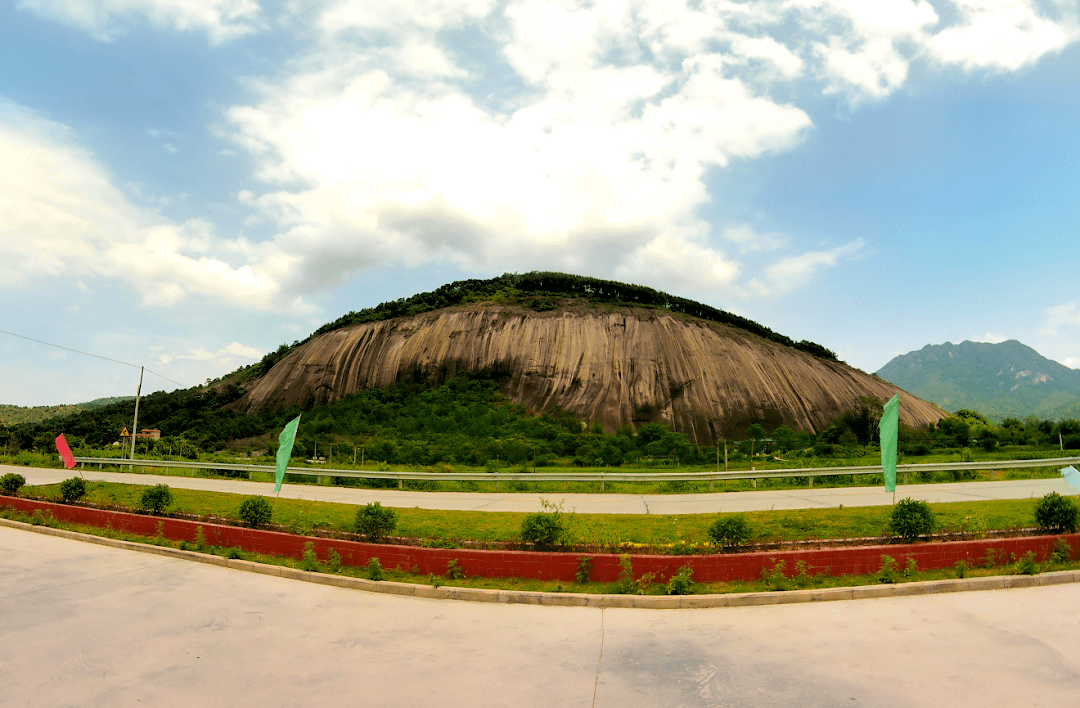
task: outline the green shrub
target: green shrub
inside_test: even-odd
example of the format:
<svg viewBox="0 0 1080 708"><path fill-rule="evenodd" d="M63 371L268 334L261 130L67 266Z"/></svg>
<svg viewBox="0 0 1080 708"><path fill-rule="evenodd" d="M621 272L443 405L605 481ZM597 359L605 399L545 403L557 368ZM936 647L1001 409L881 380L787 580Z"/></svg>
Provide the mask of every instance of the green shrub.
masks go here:
<svg viewBox="0 0 1080 708"><path fill-rule="evenodd" d="M521 524L521 540L525 543L530 543L540 548L552 548L565 542L568 532L569 525L560 505L551 504L545 500L541 500L544 511L527 514Z"/></svg>
<svg viewBox="0 0 1080 708"><path fill-rule="evenodd" d="M809 573L809 565L804 561L801 560L796 562L795 574L792 579L792 581L797 587L802 588L808 587L813 584L813 579Z"/></svg>
<svg viewBox="0 0 1080 708"><path fill-rule="evenodd" d="M1036 506L1035 513L1036 522L1039 528L1047 532L1065 532L1074 533L1080 525L1080 510L1072 500L1055 492L1050 492L1041 498Z"/></svg>
<svg viewBox="0 0 1080 708"><path fill-rule="evenodd" d="M1035 555L1033 551L1029 551L1016 563L1016 573L1021 574L1033 575L1038 574L1039 570L1038 566L1035 561Z"/></svg>
<svg viewBox="0 0 1080 708"><path fill-rule="evenodd" d="M751 538L753 534L751 527L744 514L734 514L730 515L722 515L713 522L708 529L707 534L710 539L719 546L726 547L740 545L745 545Z"/></svg>
<svg viewBox="0 0 1080 708"><path fill-rule="evenodd" d="M225 558L230 559L242 559L242 550L238 547L230 547L225 550L223 554Z"/></svg>
<svg viewBox="0 0 1080 708"><path fill-rule="evenodd" d="M687 595L693 593L693 582L691 578L693 571L689 566L684 566L679 568L678 573L670 579L667 588L667 595Z"/></svg>
<svg viewBox="0 0 1080 708"><path fill-rule="evenodd" d="M785 574L786 566L786 561L770 558L774 565L771 569L763 566L761 570L761 578L771 590L787 590L789 586L787 578Z"/></svg>
<svg viewBox="0 0 1080 708"><path fill-rule="evenodd" d="M267 499L261 496L252 496L245 500L239 508L238 515L241 521L250 528L261 528L266 526L271 522L272 514L272 508Z"/></svg>
<svg viewBox="0 0 1080 708"><path fill-rule="evenodd" d="M60 491L62 499L66 503L73 503L84 497L87 491L86 481L80 477L72 477L60 483Z"/></svg>
<svg viewBox="0 0 1080 708"><path fill-rule="evenodd" d="M142 493L140 501L140 507L156 515L162 514L172 502L172 496L171 491L167 485L163 484L159 484L148 488Z"/></svg>
<svg viewBox="0 0 1080 708"><path fill-rule="evenodd" d="M382 507L379 502L368 504L357 510L354 526L355 532L364 536L370 542L380 542L392 533L396 527L397 521L397 513L392 509Z"/></svg>
<svg viewBox="0 0 1080 708"><path fill-rule="evenodd" d="M453 559L447 562L446 578L453 580L461 580L467 578L464 570L460 567L458 559Z"/></svg>
<svg viewBox="0 0 1080 708"><path fill-rule="evenodd" d="M583 556L579 558L576 570L575 578L578 583L585 583L589 582L592 568L592 558L587 556Z"/></svg>
<svg viewBox="0 0 1080 708"><path fill-rule="evenodd" d="M910 543L918 540L920 536L928 535L932 533L935 527L935 522L931 508L927 502L908 497L897 502L890 513L889 527L890 531Z"/></svg>
<svg viewBox="0 0 1080 708"><path fill-rule="evenodd" d="M384 577L383 570L380 562L377 557L371 557L368 562L366 567L367 579L374 581L381 581Z"/></svg>
<svg viewBox="0 0 1080 708"><path fill-rule="evenodd" d="M1068 542L1062 538L1057 538L1050 554L1049 559L1052 563L1060 564L1070 562L1072 555L1072 549Z"/></svg>
<svg viewBox="0 0 1080 708"><path fill-rule="evenodd" d="M342 559L340 554L334 548L329 548L327 556L327 567L330 573L339 573L342 565Z"/></svg>
<svg viewBox="0 0 1080 708"><path fill-rule="evenodd" d="M897 561L893 557L886 555L881 555L882 564L876 576L878 583L896 583L899 578L898 566Z"/></svg>
<svg viewBox="0 0 1080 708"><path fill-rule="evenodd" d="M955 574L958 579L962 579L967 576L968 566L965 561L959 561L954 565Z"/></svg>
<svg viewBox="0 0 1080 708"><path fill-rule="evenodd" d="M0 491L9 496L17 496L19 489L26 484L25 478L19 474L9 472L0 477Z"/></svg>
<svg viewBox="0 0 1080 708"><path fill-rule="evenodd" d="M626 594L645 595L655 576L655 573L647 573L635 580L631 557L627 554L621 554L619 562L621 570L617 581L608 588L608 593L619 594Z"/></svg>
<svg viewBox="0 0 1080 708"><path fill-rule="evenodd" d="M304 545L304 549L300 568L305 571L314 572L319 571L319 566L313 542L306 542Z"/></svg>

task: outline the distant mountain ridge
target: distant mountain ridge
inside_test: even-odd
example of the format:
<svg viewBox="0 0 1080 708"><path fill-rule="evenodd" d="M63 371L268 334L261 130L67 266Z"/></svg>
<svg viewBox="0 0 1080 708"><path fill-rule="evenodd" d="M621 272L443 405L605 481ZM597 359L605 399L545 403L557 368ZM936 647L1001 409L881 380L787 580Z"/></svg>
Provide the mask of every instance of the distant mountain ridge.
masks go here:
<svg viewBox="0 0 1080 708"><path fill-rule="evenodd" d="M101 398L81 403L25 407L7 404L0 404L0 425L11 426L27 423L36 423L56 417L105 406L123 400L133 400L132 396L116 397Z"/></svg>
<svg viewBox="0 0 1080 708"><path fill-rule="evenodd" d="M876 375L949 412L965 409L974 410L996 421L1011 417L1022 419L1032 415L1048 419L1080 418L1080 372L1044 357L1033 349L1014 339L999 343L964 342L933 345L896 357L879 370Z"/></svg>

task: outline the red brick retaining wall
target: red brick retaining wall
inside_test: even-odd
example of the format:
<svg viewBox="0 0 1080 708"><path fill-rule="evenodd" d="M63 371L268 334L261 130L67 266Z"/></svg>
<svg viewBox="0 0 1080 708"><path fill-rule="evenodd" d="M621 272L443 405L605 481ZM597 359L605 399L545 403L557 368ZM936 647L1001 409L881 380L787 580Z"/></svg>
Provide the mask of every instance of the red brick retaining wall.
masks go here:
<svg viewBox="0 0 1080 708"><path fill-rule="evenodd" d="M246 551L301 558L305 543L312 542L318 558L325 561L331 548L339 552L345 565L365 565L371 557L378 557L383 568L444 575L449 561L456 560L467 576L512 577L573 581L581 553L426 548L330 539L167 518L0 496L0 504L32 515L34 510L49 511L58 520L150 536L160 533L169 540L195 542L197 528L201 526L206 544L224 547L239 547ZM882 554L894 557L902 569L912 557L920 570L947 568L962 560L973 566L984 563L988 549L993 549L1001 563L1033 551L1039 563L1046 560L1057 537L1066 539L1075 555L1080 542L1080 533L1015 538L907 544L685 556L633 555L634 576L652 572L658 581L665 582L683 566L692 567L694 581L705 582L760 579L763 568L772 568L777 561L784 561L787 576L794 575L797 562L804 561L810 574L853 575L873 573L880 569ZM615 581L620 571L618 554L589 554L592 559L591 580L603 582Z"/></svg>

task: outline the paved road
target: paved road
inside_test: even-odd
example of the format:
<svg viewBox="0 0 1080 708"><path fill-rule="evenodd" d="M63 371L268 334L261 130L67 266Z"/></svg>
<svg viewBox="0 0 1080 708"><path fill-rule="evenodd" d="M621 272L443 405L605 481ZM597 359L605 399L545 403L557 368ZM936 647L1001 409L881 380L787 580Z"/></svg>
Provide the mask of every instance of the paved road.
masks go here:
<svg viewBox="0 0 1080 708"><path fill-rule="evenodd" d="M1076 651L1080 617L1080 585L839 602L699 610L633 610L501 605L419 599L346 590L115 549L0 527L0 706L130 706L323 706L354 705L480 707L787 706L1075 706L1080 690L1080 655Z"/></svg>
<svg viewBox="0 0 1080 708"><path fill-rule="evenodd" d="M528 512L541 510L541 499L563 503L566 510L580 513L685 514L751 511L755 510L871 506L892 504L893 496L880 487L808 488L704 494L667 495L450 492L427 492L363 489L309 485L283 485L281 497L360 504L378 501L387 506L402 508ZM1060 478L1051 479L953 483L897 486L897 499L908 496L932 502L944 502L1036 498L1054 490L1064 495L1077 495L1077 490ZM174 487L247 494L272 495L272 483L85 470L80 473L88 479L125 483L148 484L164 483ZM54 469L41 469L0 465L0 474L12 471L23 475L29 484L57 483L77 472Z"/></svg>

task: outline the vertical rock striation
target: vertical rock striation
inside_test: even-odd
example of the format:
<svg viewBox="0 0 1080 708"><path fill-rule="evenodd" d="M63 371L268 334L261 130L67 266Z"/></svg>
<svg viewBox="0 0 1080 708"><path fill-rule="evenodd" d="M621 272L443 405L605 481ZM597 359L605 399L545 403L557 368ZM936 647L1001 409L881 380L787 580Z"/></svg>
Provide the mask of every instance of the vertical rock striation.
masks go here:
<svg viewBox="0 0 1080 708"><path fill-rule="evenodd" d="M245 412L326 404L363 388L386 387L400 381L442 381L461 372L487 370L505 377L501 388L508 398L538 412L561 406L611 430L628 423L663 422L699 444L710 444L722 437L736 437L752 422L820 432L840 413L857 407L863 395L886 400L899 391L902 423L918 427L945 417L943 411L881 380L844 364L827 361L724 325L650 309L587 307L541 313L489 304L442 310L415 316L358 325L328 332L297 348L252 385L232 407Z"/></svg>

